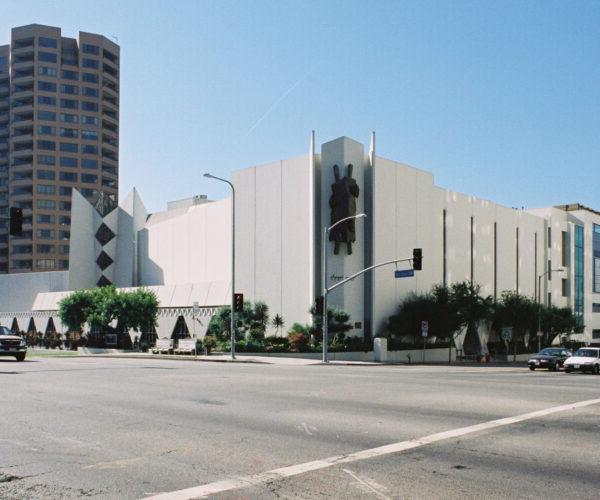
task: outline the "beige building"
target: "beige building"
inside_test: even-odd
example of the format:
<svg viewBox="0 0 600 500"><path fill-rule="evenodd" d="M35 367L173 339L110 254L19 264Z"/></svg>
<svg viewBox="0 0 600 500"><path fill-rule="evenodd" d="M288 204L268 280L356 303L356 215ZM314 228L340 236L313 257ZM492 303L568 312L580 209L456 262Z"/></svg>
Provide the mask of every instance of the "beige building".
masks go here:
<svg viewBox="0 0 600 500"><path fill-rule="evenodd" d="M116 204L118 197L119 66L120 47L102 35L80 32L78 39L62 37L60 28L34 24L12 29L10 45L0 46L0 215L7 216L9 207L21 207L24 213L23 236L17 237L9 236L7 221L0 222L0 272L24 272L68 269L71 216L71 192L74 187L89 201L96 203L101 196L103 201Z"/></svg>

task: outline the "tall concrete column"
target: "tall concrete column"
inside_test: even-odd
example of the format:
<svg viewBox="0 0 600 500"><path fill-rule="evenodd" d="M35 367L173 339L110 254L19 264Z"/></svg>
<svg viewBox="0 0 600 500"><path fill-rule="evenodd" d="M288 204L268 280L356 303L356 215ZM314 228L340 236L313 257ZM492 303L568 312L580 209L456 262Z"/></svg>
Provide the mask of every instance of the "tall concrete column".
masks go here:
<svg viewBox="0 0 600 500"><path fill-rule="evenodd" d="M321 215L320 234L323 235L323 228L331 226L331 212L329 203L335 178L333 166L338 164L340 177L348 176L348 165L353 164L352 176L356 181L360 191L356 204L356 214L365 212L365 185L364 181L365 167L365 154L363 145L346 137L342 137L321 145ZM359 219L355 221L356 233L356 240L352 245L352 254L348 255L345 242L340 244L338 256L334 254L334 243L327 240L328 275L326 279L328 287L365 268L365 226L364 219ZM337 289L329 295L329 307L335 307L343 309L350 314L352 323L360 323L360 328L351 330L348 334L362 336L364 332L364 289L364 277L361 276Z"/></svg>

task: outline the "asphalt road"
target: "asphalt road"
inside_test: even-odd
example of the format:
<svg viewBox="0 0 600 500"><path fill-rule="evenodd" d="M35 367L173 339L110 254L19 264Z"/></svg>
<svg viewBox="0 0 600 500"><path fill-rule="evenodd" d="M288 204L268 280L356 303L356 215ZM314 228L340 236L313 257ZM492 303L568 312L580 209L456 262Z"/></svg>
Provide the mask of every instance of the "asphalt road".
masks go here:
<svg viewBox="0 0 600 500"><path fill-rule="evenodd" d="M211 498L463 498L598 498L600 491L600 399L599 376L527 370L523 368L384 366L296 366L73 357L69 358L34 358L23 363L0 359L0 396L2 403L0 434L0 498L139 498L208 485L210 489L185 491L179 497L198 496L198 491L212 491ZM469 426L584 401L586 406L488 424L487 428Z"/></svg>

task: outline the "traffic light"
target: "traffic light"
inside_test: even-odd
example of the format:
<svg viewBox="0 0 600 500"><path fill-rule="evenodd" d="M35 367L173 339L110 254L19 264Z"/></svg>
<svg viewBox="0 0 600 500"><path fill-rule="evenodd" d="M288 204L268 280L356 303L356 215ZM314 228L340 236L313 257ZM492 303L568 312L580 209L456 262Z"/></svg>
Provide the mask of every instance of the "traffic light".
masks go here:
<svg viewBox="0 0 600 500"><path fill-rule="evenodd" d="M235 293L234 296L234 312L243 312L244 306L244 297L242 293Z"/></svg>
<svg viewBox="0 0 600 500"><path fill-rule="evenodd" d="M315 310L317 315L322 315L324 311L324 297L322 296L317 296L316 299L315 306Z"/></svg>
<svg viewBox="0 0 600 500"><path fill-rule="evenodd" d="M414 248L413 251L413 269L416 270L422 270L422 249L420 248Z"/></svg>
<svg viewBox="0 0 600 500"><path fill-rule="evenodd" d="M21 208L14 207L10 207L10 213L9 234L12 236L22 236L23 212Z"/></svg>

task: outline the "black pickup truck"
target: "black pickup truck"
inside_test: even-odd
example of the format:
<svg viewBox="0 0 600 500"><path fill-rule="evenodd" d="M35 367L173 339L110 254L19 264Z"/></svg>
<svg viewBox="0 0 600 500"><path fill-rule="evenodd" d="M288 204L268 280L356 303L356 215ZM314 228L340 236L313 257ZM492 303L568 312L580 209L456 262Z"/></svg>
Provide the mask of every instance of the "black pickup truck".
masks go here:
<svg viewBox="0 0 600 500"><path fill-rule="evenodd" d="M24 361L26 356L27 350L26 341L19 336L11 334L13 333L5 326L0 326L0 356L11 356L15 357L17 361Z"/></svg>

